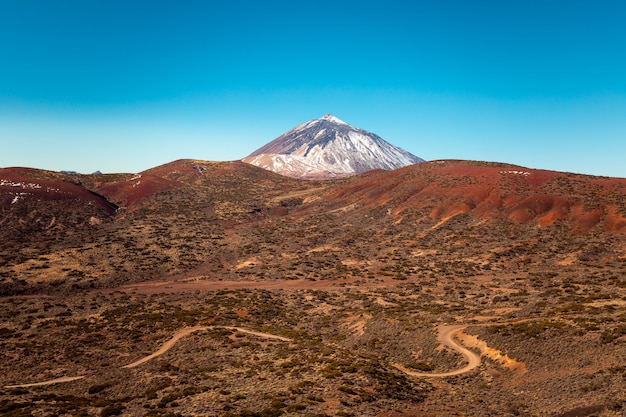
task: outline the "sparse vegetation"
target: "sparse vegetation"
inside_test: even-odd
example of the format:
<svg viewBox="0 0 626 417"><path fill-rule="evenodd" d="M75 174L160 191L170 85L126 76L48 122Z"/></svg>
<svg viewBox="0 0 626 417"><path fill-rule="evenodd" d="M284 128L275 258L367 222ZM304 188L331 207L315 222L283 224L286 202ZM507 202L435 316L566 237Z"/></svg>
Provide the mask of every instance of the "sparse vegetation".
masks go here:
<svg viewBox="0 0 626 417"><path fill-rule="evenodd" d="M64 202L36 203L3 209L0 251L0 357L0 415L153 416L221 415L236 416L372 416L393 410L406 415L556 416L589 411L603 417L618 417L623 410L626 301L626 263L619 219L599 212L626 213L626 200L618 187L602 180L555 173L535 185L527 176L500 173L520 169L494 164L444 162L413 167L393 173L377 172L331 182L307 182L284 178L243 164L182 161L152 172L157 177L174 183L136 197L113 190L132 176L81 176L82 185L109 195L123 209L106 216L92 207ZM394 364L420 372L443 372L463 366L464 358L436 341L438 324L467 323L468 347L477 352L485 342L491 350L476 372L433 381L405 375ZM182 338L172 349L135 369L120 368L159 349L179 329L197 325L210 328ZM1 387L77 375L86 377L69 383L19 388ZM290 343L238 331L235 326L291 339ZM556 221L545 223L557 211Z"/></svg>

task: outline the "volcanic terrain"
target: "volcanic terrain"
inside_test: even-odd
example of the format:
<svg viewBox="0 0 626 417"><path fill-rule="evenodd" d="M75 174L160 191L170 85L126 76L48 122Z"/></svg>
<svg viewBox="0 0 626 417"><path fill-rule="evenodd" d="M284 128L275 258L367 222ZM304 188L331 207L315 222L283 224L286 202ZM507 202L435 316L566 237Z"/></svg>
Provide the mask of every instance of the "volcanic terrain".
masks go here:
<svg viewBox="0 0 626 417"><path fill-rule="evenodd" d="M626 409L626 180L531 169L506 164L466 161L430 161L393 170L378 170L330 181L293 179L243 162L180 160L138 174L74 175L20 168L0 168L0 315L0 367L0 411L3 415L258 416L621 416Z"/></svg>

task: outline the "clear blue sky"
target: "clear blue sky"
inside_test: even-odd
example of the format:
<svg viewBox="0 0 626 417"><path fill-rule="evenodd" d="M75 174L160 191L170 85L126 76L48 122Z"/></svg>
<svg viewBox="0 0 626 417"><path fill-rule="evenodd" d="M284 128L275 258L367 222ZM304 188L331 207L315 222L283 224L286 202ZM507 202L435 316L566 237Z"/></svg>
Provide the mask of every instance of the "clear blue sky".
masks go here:
<svg viewBox="0 0 626 417"><path fill-rule="evenodd" d="M57 170L136 172L180 158L215 160L238 160L298 124L330 113L354 125L369 130L427 160L449 158L510 162L534 168L626 177L626 3L622 1L480 0L468 1L276 1L0 0L0 166L26 166Z"/></svg>

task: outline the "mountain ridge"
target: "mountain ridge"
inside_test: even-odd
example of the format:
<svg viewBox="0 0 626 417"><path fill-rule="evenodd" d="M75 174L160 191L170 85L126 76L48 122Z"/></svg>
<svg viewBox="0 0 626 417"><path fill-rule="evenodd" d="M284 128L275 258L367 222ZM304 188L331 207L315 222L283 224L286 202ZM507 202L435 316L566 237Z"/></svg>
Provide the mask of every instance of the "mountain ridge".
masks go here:
<svg viewBox="0 0 626 417"><path fill-rule="evenodd" d="M440 160L427 162L390 171L374 170L337 181L317 183L283 176L241 161L217 162L194 160L177 160L134 174L101 174L69 175L30 168L0 168L0 208L7 215L23 206L40 207L46 203L69 206L98 208L100 219L116 215L118 207L125 213L151 206L156 196L175 193L184 189L198 192L208 185L212 187L227 187L231 184L246 184L244 189L238 186L237 200L246 199L245 193L274 189L274 193L289 195L291 189L314 190L314 200L329 208L354 205L371 208L389 205L390 212L399 215L406 211L419 211L436 221L443 221L464 213L478 219L500 219L521 224L531 223L539 227L546 227L559 222L569 223L574 233L586 233L598 226L606 232L626 233L626 179L534 169L509 164L458 160ZM248 209L252 211L267 204L260 195L253 198L257 205Z"/></svg>

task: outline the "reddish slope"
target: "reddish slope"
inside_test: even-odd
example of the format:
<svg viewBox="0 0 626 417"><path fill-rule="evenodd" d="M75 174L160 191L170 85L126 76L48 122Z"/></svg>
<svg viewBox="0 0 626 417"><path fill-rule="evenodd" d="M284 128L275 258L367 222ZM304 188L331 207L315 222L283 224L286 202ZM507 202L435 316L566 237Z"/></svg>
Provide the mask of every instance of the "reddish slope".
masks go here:
<svg viewBox="0 0 626 417"><path fill-rule="evenodd" d="M216 190L221 187L226 188L231 192L239 193L243 199L250 184L254 185L253 190L258 191L269 188L274 189L286 183L292 184L297 181L239 161L227 162L218 162L183 159L161 165L147 170L133 176L126 176L126 179L99 184L95 184L95 189L112 201L131 210L148 203L150 198L160 193L183 188L198 192L205 192L210 189Z"/></svg>
<svg viewBox="0 0 626 417"><path fill-rule="evenodd" d="M562 220L576 233L585 233L597 226L605 231L626 233L626 179L598 177L524 168L510 165L464 161L435 161L408 167L390 172L373 172L362 175L333 188L325 198L329 200L336 200L338 205L356 203L366 207L387 205L391 213L400 216L409 211L422 213L437 221L444 221L459 214L468 213L478 221L493 218L507 219L517 223L532 223L539 227L545 227Z"/></svg>
<svg viewBox="0 0 626 417"><path fill-rule="evenodd" d="M160 192L175 188L178 186L175 182L149 174L138 174L127 180L108 183L98 186L98 192L104 195L109 199L124 207L132 206L150 196Z"/></svg>
<svg viewBox="0 0 626 417"><path fill-rule="evenodd" d="M116 202L124 207L131 209L150 197L162 192L179 188L188 183L191 177L196 177L203 172L201 169L194 165L193 161L189 160L178 160L152 168L119 181L110 182L102 184L96 184L97 190L111 200Z"/></svg>
<svg viewBox="0 0 626 417"><path fill-rule="evenodd" d="M78 201L98 207L109 214L115 213L116 206L107 201L104 197L90 191L77 183L71 182L72 177L64 174L26 168L6 168L0 170L0 207L7 209L17 206L24 202L67 201Z"/></svg>

